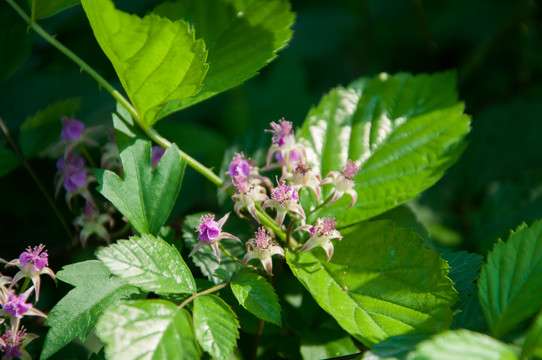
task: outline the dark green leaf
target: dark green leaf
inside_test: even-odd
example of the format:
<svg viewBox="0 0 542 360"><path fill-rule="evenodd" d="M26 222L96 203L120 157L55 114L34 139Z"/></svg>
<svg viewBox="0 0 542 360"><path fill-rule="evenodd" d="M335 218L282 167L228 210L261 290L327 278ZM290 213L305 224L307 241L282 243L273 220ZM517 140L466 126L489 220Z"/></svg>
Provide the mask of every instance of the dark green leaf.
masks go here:
<svg viewBox="0 0 542 360"><path fill-rule="evenodd" d="M359 351L350 336L340 331L323 328L318 328L318 329L303 332L301 338L301 344L300 351L304 360L323 359L336 357L358 353Z"/></svg>
<svg viewBox="0 0 542 360"><path fill-rule="evenodd" d="M26 60L31 53L34 36L27 31L28 26L18 15L15 11L5 0L0 3L0 22L3 26L0 26L0 83L12 75Z"/></svg>
<svg viewBox="0 0 542 360"><path fill-rule="evenodd" d="M168 218L180 189L186 163L182 161L177 147L174 143L166 151L153 172L151 165L151 142L144 137L139 135L128 113L119 105L117 113L113 114L113 120L115 128L115 135L119 149L124 172L124 180L111 171L94 171L99 184L98 189L131 223L139 233L157 234Z"/></svg>
<svg viewBox="0 0 542 360"><path fill-rule="evenodd" d="M538 312L542 306L542 278L540 274L542 270L542 221L537 221L530 227L524 224L518 227L516 231L512 231L506 243L499 241L492 252L488 256L487 264L483 264L479 282L479 298L492 334L496 337L501 337L520 323Z"/></svg>
<svg viewBox="0 0 542 360"><path fill-rule="evenodd" d="M175 293L196 293L196 285L193 277L189 269L176 248L163 240L144 233L141 237L132 237L128 240L121 240L114 244L102 249L97 253L97 257L107 266L112 273L124 279L130 284L138 287L146 291L162 294Z"/></svg>
<svg viewBox="0 0 542 360"><path fill-rule="evenodd" d="M289 2L284 0L270 0L266 1L252 0L245 1L221 0L210 2L194 0L163 3L155 9L156 13L174 20L181 19L189 19L196 30L196 36L201 37L207 45L209 50L209 71L203 82L203 86L201 90L196 96L172 102L165 107L159 115L161 117L201 101L240 84L255 75L257 71L276 57L276 52L284 47L293 34L289 27L293 24L294 15L290 10Z"/></svg>
<svg viewBox="0 0 542 360"><path fill-rule="evenodd" d="M106 357L111 360L144 360L148 359L179 360L184 359L188 360L199 359L201 352L197 345L194 335L191 317L186 309L179 309L175 304L162 300L144 300L123 302L110 307L100 319L96 327L97 336L106 344Z"/></svg>
<svg viewBox="0 0 542 360"><path fill-rule="evenodd" d="M81 0L31 0L32 4L32 13L31 17L33 21L52 16L58 13L76 5L80 4Z"/></svg>
<svg viewBox="0 0 542 360"><path fill-rule="evenodd" d="M350 199L347 194L340 200L324 209L323 213L336 217L340 227L348 226L384 212L415 197L422 191L434 184L457 159L466 144L463 139L469 130L469 117L463 114L464 105L457 101L454 73L443 73L432 75L421 75L399 74L392 76L384 74L372 79L363 78L354 82L347 88L337 87L323 98L318 106L310 111L300 132L301 142L306 146L310 163L324 178L331 171L340 171L349 158L361 164L361 169L355 177L355 189L358 195L357 203L349 210ZM323 195L328 196L330 190L329 185Z"/></svg>
<svg viewBox="0 0 542 360"><path fill-rule="evenodd" d="M477 293L477 287L475 283L479 276L479 272L482 265L483 258L477 254L469 253L466 251L454 252L447 250L441 254L444 259L448 261L448 264L451 268L448 275L454 283L454 288L459 292L459 301L456 307L462 310L462 304Z"/></svg>
<svg viewBox="0 0 542 360"><path fill-rule="evenodd" d="M411 335L399 335L390 337L374 346L371 351L364 354L363 360L407 360L410 352L413 351L418 343L428 338L429 336L425 334L415 334Z"/></svg>
<svg viewBox="0 0 542 360"><path fill-rule="evenodd" d="M239 333L239 323L236 315L229 306L220 298L214 295L204 295L198 297L194 300L193 311L193 318L196 338L203 349L216 359L224 359L233 352Z"/></svg>
<svg viewBox="0 0 542 360"><path fill-rule="evenodd" d="M257 317L271 323L281 326L281 311L277 296L272 286L262 277L254 273L246 271L240 274L232 281L231 286L232 292L243 307Z"/></svg>
<svg viewBox="0 0 542 360"><path fill-rule="evenodd" d="M391 221L375 221L361 224L350 229L341 241L335 241L335 252L329 263L322 248L316 248L301 254L288 250L286 258L294 274L311 294L322 308L335 318L339 324L349 333L367 346L371 346L391 336L412 333L428 333L437 332L448 327L452 320L452 312L450 308L458 299L451 280L446 276L450 267L436 252L423 248L423 240L416 234L406 229L396 229Z"/></svg>
<svg viewBox="0 0 542 360"><path fill-rule="evenodd" d="M183 20L173 21L151 13L143 18L116 10L111 0L83 0L82 4L98 42L113 65L122 84L142 120L150 126L163 116L158 115L168 103L194 95L200 90L202 81L208 69L206 62L207 54L203 40L195 40L193 28Z"/></svg>
<svg viewBox="0 0 542 360"><path fill-rule="evenodd" d="M531 357L542 358L542 312L540 312L535 319L531 327L528 332L522 350L521 355L521 359Z"/></svg>
<svg viewBox="0 0 542 360"><path fill-rule="evenodd" d="M20 165L20 161L16 154L10 149L4 147L0 147L0 177L8 173L12 170L16 168Z"/></svg>
<svg viewBox="0 0 542 360"><path fill-rule="evenodd" d="M50 328L47 334L40 358L45 360L62 348L77 336L83 342L94 327L98 319L109 306L118 300L128 298L139 293L139 289L127 284L124 280L112 276L106 267L99 261L87 261L66 266L56 274L57 278L76 287L61 299L49 313L47 323Z"/></svg>

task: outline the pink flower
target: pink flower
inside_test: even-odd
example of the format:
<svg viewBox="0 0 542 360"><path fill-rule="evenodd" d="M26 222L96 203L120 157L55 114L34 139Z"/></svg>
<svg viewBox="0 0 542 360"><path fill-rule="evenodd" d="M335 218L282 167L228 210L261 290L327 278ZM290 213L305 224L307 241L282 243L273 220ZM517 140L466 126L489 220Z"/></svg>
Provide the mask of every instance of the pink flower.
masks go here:
<svg viewBox="0 0 542 360"><path fill-rule="evenodd" d="M281 118L278 123L270 122L271 130L264 130L267 132L273 133L272 144L268 150L266 168L271 168L270 165L272 159L275 154L278 161L288 170L292 161L298 161L306 158L305 153L305 148L300 144L296 143L296 139L294 134L292 131L292 123Z"/></svg>
<svg viewBox="0 0 542 360"><path fill-rule="evenodd" d="M275 208L277 212L277 223L280 228L283 223L285 216L288 211L296 213L300 215L305 220L305 214L303 208L298 204L299 198L297 193L292 187L285 184L284 179L279 182L277 178L278 186L274 188L271 194L271 199L264 202L262 209L265 209L269 207Z"/></svg>
<svg viewBox="0 0 542 360"><path fill-rule="evenodd" d="M335 171L331 171L325 179L321 183L321 185L331 184L334 186L332 199L329 201L328 205L333 203L339 199L345 194L347 194L351 197L351 201L349 207L352 207L357 200L357 193L354 188L355 183L353 178L360 169L353 160L349 160L341 172Z"/></svg>
<svg viewBox="0 0 542 360"><path fill-rule="evenodd" d="M20 319L24 317L24 315L29 315L47 317L44 313L34 308L31 303L26 303L26 301L32 291L34 291L34 287L31 287L25 292L19 295L16 295L13 290L3 291L0 292L0 303L3 309L0 311L0 315L6 315L16 319Z"/></svg>
<svg viewBox="0 0 542 360"><path fill-rule="evenodd" d="M234 157L230 163L228 167L228 171L225 173L233 179L236 176L240 175L246 178L250 175L251 171L251 164L250 160L246 160L243 153L236 153Z"/></svg>
<svg viewBox="0 0 542 360"><path fill-rule="evenodd" d="M19 358L22 359L31 359L27 351L24 349L27 344L38 337L37 335L33 334L27 334L26 329L22 328L18 331L7 330L0 338L0 349L3 353L3 359Z"/></svg>
<svg viewBox="0 0 542 360"><path fill-rule="evenodd" d="M65 190L70 193L75 193L78 189L87 185L87 176L85 168L85 163L83 158L75 155L72 153L68 153L67 156L59 159L56 164L58 170L60 174L60 178L59 183L63 182ZM59 189L58 185L56 192L58 193Z"/></svg>
<svg viewBox="0 0 542 360"><path fill-rule="evenodd" d="M313 174L311 167L302 162L298 162L295 166L294 171L286 174L283 178L292 181L294 187L298 192L302 188L306 187L312 190L316 197L317 201L319 200L320 192L320 188L321 178L319 174Z"/></svg>
<svg viewBox="0 0 542 360"><path fill-rule="evenodd" d="M260 185L256 183L253 179L247 178L241 175L236 175L233 179L233 183L236 191L232 198L235 202L234 207L234 211L240 218L241 216L240 210L246 208L254 219L259 222L256 210L256 205L269 199L264 188Z"/></svg>
<svg viewBox="0 0 542 360"><path fill-rule="evenodd" d="M196 229L200 242L197 244L189 255L191 256L202 247L209 244L214 250L219 262L220 258L218 243L221 239L232 239L241 242L239 238L229 233L220 231L229 217L229 213L228 213L218 221L214 220L214 215L209 214L200 218L200 225Z"/></svg>
<svg viewBox="0 0 542 360"><path fill-rule="evenodd" d="M276 254L284 257L284 250L273 241L268 231L264 227L260 227L255 234L255 237L249 240L246 244L247 250L247 254L244 256L243 261L246 266L250 260L255 259L260 260L264 268L269 275L272 275L272 256Z"/></svg>
<svg viewBox="0 0 542 360"><path fill-rule="evenodd" d="M296 231L301 230L310 232L310 239L305 243L300 252L307 251L315 247L322 247L326 252L328 261L331 259L334 249L331 239L337 238L341 241L342 237L335 227L337 224L336 220L328 218L318 218L314 226L308 225L304 225L297 228Z"/></svg>

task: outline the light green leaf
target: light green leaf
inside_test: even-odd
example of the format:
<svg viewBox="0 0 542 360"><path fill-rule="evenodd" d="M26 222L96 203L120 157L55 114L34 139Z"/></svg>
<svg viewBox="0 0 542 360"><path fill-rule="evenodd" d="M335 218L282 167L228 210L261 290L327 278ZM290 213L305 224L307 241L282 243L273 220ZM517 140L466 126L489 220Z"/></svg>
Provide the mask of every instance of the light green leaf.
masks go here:
<svg viewBox="0 0 542 360"><path fill-rule="evenodd" d="M64 116L70 117L79 110L81 103L81 98L71 98L66 100L57 102L38 112L34 115L26 119L21 126L19 137L19 144L21 151L25 158L30 158L37 155L42 151L55 142L61 140L62 118Z"/></svg>
<svg viewBox="0 0 542 360"><path fill-rule="evenodd" d="M34 34L27 31L28 25L20 18L12 7L5 1L0 1L0 22L3 26L0 26L0 83L12 75L27 59L31 52L34 38Z"/></svg>
<svg viewBox="0 0 542 360"><path fill-rule="evenodd" d="M197 297L194 301L193 312L193 318L196 338L203 349L207 352L215 359L225 359L232 353L239 335L239 323L236 315L229 306L220 298L214 295L205 295Z"/></svg>
<svg viewBox="0 0 542 360"><path fill-rule="evenodd" d="M20 165L20 161L16 154L10 149L4 147L0 147L0 177L8 173L12 170L16 168Z"/></svg>
<svg viewBox="0 0 542 360"><path fill-rule="evenodd" d="M262 277L254 273L246 271L241 273L232 281L231 286L232 292L243 307L257 317L271 323L281 326L281 310L277 296L272 286Z"/></svg>
<svg viewBox="0 0 542 360"><path fill-rule="evenodd" d="M186 163L181 159L178 148L175 144L166 150L155 170L152 172L151 159L151 144L149 140L138 132L129 114L119 105L117 111L113 116L113 121L115 129L115 136L119 150L124 172L124 180L111 171L94 170L95 175L99 184L97 188L130 222L139 233L157 234L168 218L179 192Z"/></svg>
<svg viewBox="0 0 542 360"><path fill-rule="evenodd" d="M194 30L184 20L172 21L152 13L142 18L116 10L111 0L82 0L82 4L99 45L112 63L125 90L142 120L150 126L160 119L158 115L168 103L194 95L200 90L202 80L205 76L208 66L206 62L207 53L203 40L195 40Z"/></svg>
<svg viewBox="0 0 542 360"><path fill-rule="evenodd" d="M196 35L204 40L209 50L209 71L203 82L203 86L201 90L196 96L169 103L160 113L161 117L201 101L240 84L255 75L259 69L265 66L277 56L276 52L283 48L292 36L291 26L294 20L294 15L290 10L290 3L285 0L269 0L265 1L255 0L240 1L230 0L201 1L195 0L162 3L154 11L173 20L182 19L189 19L196 31Z"/></svg>
<svg viewBox="0 0 542 360"><path fill-rule="evenodd" d="M466 330L458 330L444 332L420 343L415 351L408 356L408 360L515 360L517 357L513 350L505 344L487 335Z"/></svg>
<svg viewBox="0 0 542 360"><path fill-rule="evenodd" d="M173 303L162 300L144 300L123 302L110 307L100 319L96 327L97 336L106 344L106 357L111 360L130 360L134 359L143 360L150 359L179 360L184 359L188 360L199 359L202 354L196 343L190 315L186 309L180 309Z"/></svg>
<svg viewBox="0 0 542 360"><path fill-rule="evenodd" d="M334 89L322 99L318 106L310 110L301 130L297 134L307 149L309 160L315 170L325 177L332 171L341 171L349 158L362 166L355 178L355 189L358 195L357 203L349 210L350 199L348 195L324 209L323 213L332 215L339 221L338 227L344 227L371 218L413 198L439 180L447 169L455 162L465 146L464 138L469 130L469 117L463 114L464 106L458 102L455 87L455 73L448 72L432 75L421 75L399 74L392 76L384 74L372 79L364 78L355 81L346 88L340 87ZM327 186L324 192L324 198L329 195L331 186Z"/></svg>
<svg viewBox="0 0 542 360"><path fill-rule="evenodd" d="M138 287L146 291L151 291L159 294L178 293L196 293L196 285L193 277L188 267L175 247L161 239L144 233L141 237L132 237L128 240L122 240L98 251L97 256L109 269L112 273L124 279L130 284Z"/></svg>
<svg viewBox="0 0 542 360"><path fill-rule="evenodd" d="M512 231L506 243L499 241L493 250L488 256L487 263L483 265L479 281L479 298L492 334L496 337L501 337L520 323L537 313L542 307L542 279L540 275L542 271L542 221L537 221L530 227L524 224L518 227L516 231Z"/></svg>
<svg viewBox="0 0 542 360"><path fill-rule="evenodd" d="M323 359L338 357L358 353L359 349L355 345L351 337L341 331L327 329L322 327L314 330L305 331L302 333L301 340L300 352L304 360Z"/></svg>
<svg viewBox="0 0 542 360"><path fill-rule="evenodd" d="M36 21L40 19L52 16L58 13L76 5L80 4L81 0L31 0L31 5L32 13L31 15L32 21Z"/></svg>
<svg viewBox="0 0 542 360"><path fill-rule="evenodd" d="M521 359L531 357L542 358L542 312L540 312L535 319L535 320L529 330L522 349L521 355Z"/></svg>
<svg viewBox="0 0 542 360"><path fill-rule="evenodd" d="M451 280L446 276L450 267L436 252L423 248L423 240L416 234L406 229L396 229L391 221L375 221L361 224L350 229L341 241L334 241L335 252L329 263L323 250L319 247L301 254L288 250L286 258L294 274L311 294L320 306L332 316L351 335L369 347L391 336L412 333L433 333L447 328L452 320L452 312L450 308L458 299Z"/></svg>
<svg viewBox="0 0 542 360"><path fill-rule="evenodd" d="M126 283L126 281L116 277L112 277L108 269L99 261L88 261L65 266L56 274L57 278L75 286L66 296L59 301L49 313L47 323L50 328L47 334L40 358L45 360L50 357L76 337L84 341L93 329L98 319L109 306L120 299L125 299L139 294L139 289Z"/></svg>

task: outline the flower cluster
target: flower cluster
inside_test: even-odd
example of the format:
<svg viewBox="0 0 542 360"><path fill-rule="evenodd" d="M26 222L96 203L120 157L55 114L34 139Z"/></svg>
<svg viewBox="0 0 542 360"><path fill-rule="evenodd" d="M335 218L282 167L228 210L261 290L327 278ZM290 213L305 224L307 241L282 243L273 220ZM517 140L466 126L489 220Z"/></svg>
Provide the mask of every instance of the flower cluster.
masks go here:
<svg viewBox="0 0 542 360"><path fill-rule="evenodd" d="M350 198L349 208L353 206L357 200L357 193L354 188L356 175L361 167L354 161L348 160L341 171L332 171L324 178L311 167L307 159L307 152L302 144L296 139L291 122L281 119L270 124L271 129L265 131L272 134L271 145L268 150L266 165L262 170L281 169L281 177L276 177L275 187L269 178L260 174L260 170L250 158L246 158L243 153L236 153L229 165L226 174L231 178L226 182L225 187L233 186L234 212L242 218L244 210L259 223L268 223L268 229L260 225L254 237L246 242L247 252L243 260L246 266L251 259L259 259L268 275L272 273L272 255L276 254L284 256L284 251L272 238L273 232L269 230L269 223L273 222L277 229L283 229L286 217L290 218L287 232L289 237L293 225L297 222L302 222L294 231L309 231L309 237L301 248L301 253L317 247L323 248L329 261L334 253L332 239L343 239L336 227L337 221L329 217L316 219L315 224L305 224L308 216L316 210L334 203L347 194ZM223 238L238 239L232 235L221 231L227 216L215 223L213 214L201 219L200 226L196 229L200 241L195 247L191 255L206 244L211 245L219 257L218 241ZM300 196L310 196L312 192L313 200L305 203L313 203L311 209L304 209ZM327 199L321 199L323 186L329 186ZM302 192L305 187L310 192Z"/></svg>
<svg viewBox="0 0 542 360"><path fill-rule="evenodd" d="M15 357L23 359L30 359L29 354L25 350L25 346L38 336L33 334L27 333L25 328L21 325L21 320L26 316L35 316L46 317L46 314L35 308L33 303L27 300L34 294L36 303L38 301L40 289L40 275L45 274L50 276L56 281L55 274L48 266L48 255L42 244L33 248L29 247L19 257L8 262L2 259L0 261L6 264L5 267L9 267L16 266L19 270L13 278L0 274L0 324L3 324L3 331L0 329L0 350L3 359L10 359ZM30 288L25 289L27 282L20 288L16 291L19 281L24 278L31 280L33 284Z"/></svg>

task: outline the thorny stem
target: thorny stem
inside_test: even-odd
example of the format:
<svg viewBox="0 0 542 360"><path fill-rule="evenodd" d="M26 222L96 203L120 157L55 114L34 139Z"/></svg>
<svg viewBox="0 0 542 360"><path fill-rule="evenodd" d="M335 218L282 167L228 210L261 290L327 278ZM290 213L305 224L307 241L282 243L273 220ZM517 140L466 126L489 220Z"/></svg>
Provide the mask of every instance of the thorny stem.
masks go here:
<svg viewBox="0 0 542 360"><path fill-rule="evenodd" d="M196 297L207 294L215 292L229 285L230 283L229 281L224 283L220 284L208 289L192 295L181 303L178 307L180 309L184 308L187 304L194 300Z"/></svg>
<svg viewBox="0 0 542 360"><path fill-rule="evenodd" d="M70 239L74 240L75 239L70 228L66 222L64 218L58 209L55 203L47 191L24 157L11 137L9 131L7 127L0 117L0 127L17 156L21 162L21 163L38 187L41 192L51 207L53 211L59 220L62 226L65 230Z"/></svg>

